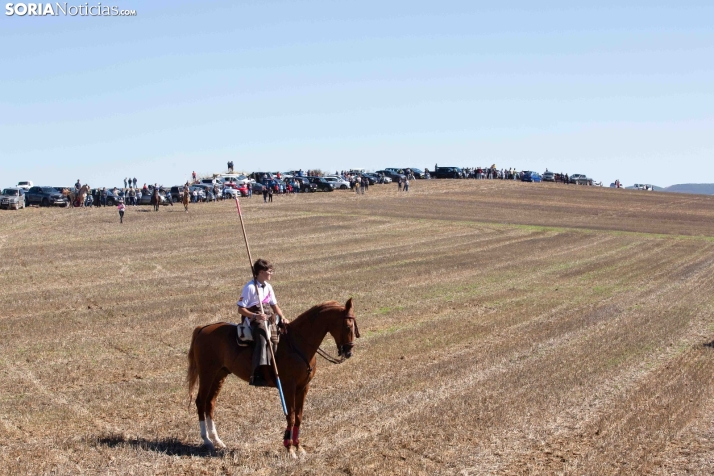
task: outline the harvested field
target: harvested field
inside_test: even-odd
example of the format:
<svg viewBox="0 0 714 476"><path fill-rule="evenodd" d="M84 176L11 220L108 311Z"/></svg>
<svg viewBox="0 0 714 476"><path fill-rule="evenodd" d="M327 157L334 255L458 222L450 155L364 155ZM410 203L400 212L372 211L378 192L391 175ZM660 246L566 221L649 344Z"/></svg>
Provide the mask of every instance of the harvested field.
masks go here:
<svg viewBox="0 0 714 476"><path fill-rule="evenodd" d="M273 286L288 318L321 301L354 298L362 336L352 359L337 367L320 360L307 401L301 438L310 454L300 462L285 459L281 442L285 424L275 389L256 389L230 376L218 400L215 425L229 449L212 454L202 451L195 408L187 409L186 355L193 326L223 320L236 321L235 301L249 273L235 208L232 202L164 208L157 212L130 207L121 227L114 208L83 210L32 209L0 213L0 335L0 473L13 474L304 474L712 474L714 464L714 197L496 181L416 181L409 193L397 193L396 186L372 186L364 197L348 192L280 197L267 206L257 197L242 201L252 252L277 263Z"/></svg>

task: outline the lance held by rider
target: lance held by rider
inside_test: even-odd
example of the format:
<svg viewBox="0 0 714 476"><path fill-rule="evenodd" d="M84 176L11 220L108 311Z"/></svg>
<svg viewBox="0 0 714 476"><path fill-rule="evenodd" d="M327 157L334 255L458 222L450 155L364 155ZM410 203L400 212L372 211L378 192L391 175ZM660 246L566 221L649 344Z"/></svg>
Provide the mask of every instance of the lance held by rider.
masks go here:
<svg viewBox="0 0 714 476"><path fill-rule="evenodd" d="M253 284L258 295L258 301L261 317L265 314L262 299L258 293L259 287L258 282L258 278L255 267L255 263L253 263L242 214L238 197L235 197L236 206L246 247L247 254L253 277ZM261 352L267 347L273 371L275 377L275 381L280 399L283 412L287 417L288 412L275 358L272 343L267 343L261 347ZM277 311L273 310L280 316L281 320L284 320L282 312L277 305L277 301L274 301ZM254 349L253 363L257 358L255 354L258 348L258 341ZM256 382L255 378L251 378L252 385L260 385L260 383ZM266 262L267 266L264 271L272 269L272 265ZM265 329L265 325L258 326ZM260 337L260 332L256 333ZM266 380L263 377L263 382ZM255 371L255 365L253 370Z"/></svg>

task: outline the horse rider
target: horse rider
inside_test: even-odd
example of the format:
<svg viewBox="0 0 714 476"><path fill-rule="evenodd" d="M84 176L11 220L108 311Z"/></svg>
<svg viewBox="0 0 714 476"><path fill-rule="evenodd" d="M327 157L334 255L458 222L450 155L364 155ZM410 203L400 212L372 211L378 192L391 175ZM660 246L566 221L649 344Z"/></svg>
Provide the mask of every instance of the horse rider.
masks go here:
<svg viewBox="0 0 714 476"><path fill-rule="evenodd" d="M77 179L77 182L75 184L75 188L77 193L79 193L80 190L82 185L79 179Z"/></svg>
<svg viewBox="0 0 714 476"><path fill-rule="evenodd" d="M269 282L273 273L273 265L264 259L259 259L253 264L254 277L244 287L237 303L239 313L251 322L251 329L253 334L254 344L252 363L253 372L250 381L251 386L267 386L266 376L271 371L270 350L267 345L277 346L277 327L284 320L283 313L278 305L273 289ZM269 340L266 330L269 325L272 334ZM260 303L262 303L262 313Z"/></svg>

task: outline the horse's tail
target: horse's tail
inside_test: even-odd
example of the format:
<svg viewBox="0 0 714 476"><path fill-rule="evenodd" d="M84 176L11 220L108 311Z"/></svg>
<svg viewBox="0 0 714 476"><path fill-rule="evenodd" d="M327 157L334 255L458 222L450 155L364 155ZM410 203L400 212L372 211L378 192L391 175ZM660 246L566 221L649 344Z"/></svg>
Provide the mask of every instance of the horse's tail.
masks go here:
<svg viewBox="0 0 714 476"><path fill-rule="evenodd" d="M188 385L189 398L188 405L190 406L192 399L192 395L196 382L198 379L198 368L195 356L194 348L194 344L197 336L203 328L205 326L197 326L193 332L190 347L188 353L188 367L186 380Z"/></svg>

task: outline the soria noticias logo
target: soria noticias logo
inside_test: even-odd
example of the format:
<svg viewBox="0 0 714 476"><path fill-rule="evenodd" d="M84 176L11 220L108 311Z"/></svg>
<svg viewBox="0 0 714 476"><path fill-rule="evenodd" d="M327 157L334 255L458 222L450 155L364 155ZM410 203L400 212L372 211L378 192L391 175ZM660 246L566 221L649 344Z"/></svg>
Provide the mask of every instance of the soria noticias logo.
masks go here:
<svg viewBox="0 0 714 476"><path fill-rule="evenodd" d="M55 2L57 3L7 3L5 6L5 15L8 16L106 16L137 16L136 10L131 10L121 9L116 6L107 6L100 3L91 5L88 2L80 5L70 5L66 3Z"/></svg>

